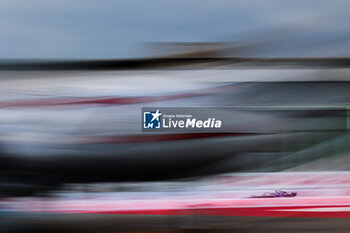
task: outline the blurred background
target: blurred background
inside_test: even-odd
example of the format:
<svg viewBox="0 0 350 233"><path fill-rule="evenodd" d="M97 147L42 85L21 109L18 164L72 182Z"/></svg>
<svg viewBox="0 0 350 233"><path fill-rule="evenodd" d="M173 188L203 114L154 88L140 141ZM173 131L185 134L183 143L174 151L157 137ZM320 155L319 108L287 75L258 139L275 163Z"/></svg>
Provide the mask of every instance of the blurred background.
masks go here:
<svg viewBox="0 0 350 233"><path fill-rule="evenodd" d="M107 1L43 1L39 0L15 1L3 0L0 6L0 232L270 232L348 232L350 213L349 105L350 101L350 28L347 22L350 3L346 1L286 1L282 0L244 1ZM225 133L205 132L141 132L141 111L142 107L216 107L226 118Z"/></svg>

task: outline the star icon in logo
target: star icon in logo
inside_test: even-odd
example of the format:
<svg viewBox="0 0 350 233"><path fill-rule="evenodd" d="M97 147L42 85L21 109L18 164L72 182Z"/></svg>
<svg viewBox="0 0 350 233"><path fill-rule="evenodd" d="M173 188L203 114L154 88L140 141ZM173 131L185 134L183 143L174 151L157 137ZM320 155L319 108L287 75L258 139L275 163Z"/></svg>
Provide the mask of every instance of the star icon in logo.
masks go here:
<svg viewBox="0 0 350 233"><path fill-rule="evenodd" d="M154 113L152 113L153 118L152 118L151 122L153 122L155 120L159 121L159 115L160 117L162 113L159 112L159 109L156 109L158 110Z"/></svg>

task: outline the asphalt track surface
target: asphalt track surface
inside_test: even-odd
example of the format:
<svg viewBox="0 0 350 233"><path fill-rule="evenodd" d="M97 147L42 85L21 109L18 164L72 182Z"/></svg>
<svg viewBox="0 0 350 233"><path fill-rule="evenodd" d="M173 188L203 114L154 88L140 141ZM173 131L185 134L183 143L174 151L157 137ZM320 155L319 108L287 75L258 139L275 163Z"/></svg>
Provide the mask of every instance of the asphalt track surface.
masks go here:
<svg viewBox="0 0 350 233"><path fill-rule="evenodd" d="M264 233L287 232L349 232L350 223L349 219L343 218L332 219L320 218L282 218L260 217L236 217L202 216L175 216L153 215L95 215L86 214L80 215L74 214L72 215L50 216L47 215L34 219L23 216L11 220L7 219L6 224L2 223L2 232L44 232L75 232L80 233L87 232L91 233L104 232L187 232L250 232L260 232Z"/></svg>
<svg viewBox="0 0 350 233"><path fill-rule="evenodd" d="M9 201L2 201L3 207L7 202L7 209L2 211L0 225L1 232L15 233L20 232L87 232L95 233L100 232L250 232L349 232L350 224L350 197L319 197L317 198L292 198L252 199L212 200L204 199L195 201L191 200L185 201L179 197L179 201L169 200L154 200L142 201L138 200L130 201L120 200L114 201L78 200L41 200L40 203L34 200L26 199L19 200L9 205Z"/></svg>
<svg viewBox="0 0 350 233"><path fill-rule="evenodd" d="M48 197L17 197L0 199L0 233L20 233L24 232L53 233L69 232L73 233L146 232L164 233L189 232L230 232L255 233L323 232L349 232L350 226L350 197L347 182L350 174L342 172L324 173L286 173L258 175L253 173L228 175L215 180L213 186L209 181L192 184L189 190L185 189L185 184L181 184L181 189L177 188L171 191L140 192L69 193ZM298 196L294 198L248 198L249 195L262 193L269 190L276 185L280 187L286 187L288 191L298 191ZM147 183L147 187L154 187ZM162 183L162 187L169 186Z"/></svg>

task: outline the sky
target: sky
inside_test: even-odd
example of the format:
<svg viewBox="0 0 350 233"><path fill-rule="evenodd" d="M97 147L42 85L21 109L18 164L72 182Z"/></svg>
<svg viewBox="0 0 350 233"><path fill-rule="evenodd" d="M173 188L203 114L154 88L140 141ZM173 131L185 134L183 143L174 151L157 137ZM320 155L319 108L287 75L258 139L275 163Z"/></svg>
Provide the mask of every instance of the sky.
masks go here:
<svg viewBox="0 0 350 233"><path fill-rule="evenodd" d="M153 42L209 42L250 40L249 35L257 35L251 32L268 31L275 28L286 27L309 28L327 36L350 32L348 9L350 5L350 1L315 1L305 0L301 1L279 0L236 1L232 0L171 0L93 0L0 0L0 58L72 58L77 59L110 58L130 58L147 56L146 44ZM336 49L341 50L344 46Z"/></svg>

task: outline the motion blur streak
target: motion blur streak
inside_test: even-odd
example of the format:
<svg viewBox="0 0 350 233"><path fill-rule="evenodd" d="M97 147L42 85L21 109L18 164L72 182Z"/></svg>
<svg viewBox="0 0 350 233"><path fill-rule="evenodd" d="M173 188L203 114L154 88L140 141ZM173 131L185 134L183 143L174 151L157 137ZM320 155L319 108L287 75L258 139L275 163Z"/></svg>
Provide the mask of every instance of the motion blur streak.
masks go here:
<svg viewBox="0 0 350 233"><path fill-rule="evenodd" d="M122 12L115 12L112 7L105 12L84 6L88 16L94 18L94 22L75 12L75 4L58 9L75 13L65 28L74 29L78 24L83 30L73 35L53 34L68 43L64 46L55 42L38 50L38 54L44 54L49 47L70 48L67 58L34 55L29 59L11 59L1 56L0 63L0 233L29 232L204 232L284 233L295 232L349 232L350 224L350 136L349 132L350 74L349 31L343 17L339 25L330 13L321 18L311 12L297 11L291 14L279 9L279 26L273 23L277 19L271 14L254 14L244 18L243 8L263 7L275 5L265 1L249 5L223 2L227 9L216 3L207 10L208 2L204 1L193 8L182 6L189 15L178 15L175 21L173 14L183 3L170 4L172 10L163 13L166 17L150 14L145 21L160 17L168 22L152 32L144 22L141 32L127 33L116 27L120 39L141 37L144 44L138 50L149 50L143 56L99 54L100 49L127 51L131 47L113 41L113 48L107 43L114 38L114 29L95 28L101 20L106 24L121 22L125 29L136 27L139 15L146 12L134 12L125 19ZM160 112L170 109L186 109L181 114L210 110L217 114L218 127L202 127L203 122L216 122L210 114L201 119L194 117L193 127L172 129L179 124ZM205 31L191 29L191 33L175 24L173 30L169 31L168 23L181 21L187 19L188 26L195 21L205 26ZM83 37L94 56L85 56L75 59L86 44L67 46ZM212 30L225 30L225 39L212 35L211 39L206 36ZM61 25L62 21L44 10L51 25ZM94 27L96 40L92 42L83 31ZM289 15L299 19L289 24L281 18ZM202 13L198 9L204 10L206 19L193 19L194 15ZM170 127L157 128L161 120L168 120ZM349 9L346 5L342 7L326 3L329 9ZM25 54L27 50L19 51L12 47L14 57L18 54ZM322 8L321 4L312 2L312 9ZM233 22L243 18L241 28ZM139 4L138 8L147 11L146 4ZM252 16L260 18L251 26ZM9 3L2 7L18 9ZM40 34L40 26L31 28ZM7 51L0 42L0 50ZM3 35L11 34L14 27Z"/></svg>

